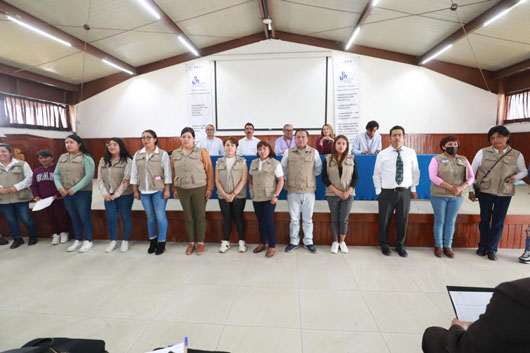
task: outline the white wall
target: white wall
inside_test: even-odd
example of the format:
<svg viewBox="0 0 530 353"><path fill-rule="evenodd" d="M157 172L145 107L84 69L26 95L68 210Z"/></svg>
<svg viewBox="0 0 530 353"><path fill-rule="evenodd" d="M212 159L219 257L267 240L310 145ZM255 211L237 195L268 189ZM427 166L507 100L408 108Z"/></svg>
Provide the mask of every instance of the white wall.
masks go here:
<svg viewBox="0 0 530 353"><path fill-rule="evenodd" d="M497 95L423 68L374 58L361 56L361 127L369 120L377 120L385 133L395 124L403 125L408 133L485 133L496 122ZM154 129L161 136L177 136L186 124L186 109L185 64L180 64L130 79L82 102L77 107L78 133L83 137L108 137L112 136L131 137L139 136L144 129ZM232 50L206 58L212 60L227 58L266 58L274 56L332 56L346 54L308 46L274 40L267 40ZM328 121L333 122L332 84L328 88ZM243 131L234 131L239 134Z"/></svg>

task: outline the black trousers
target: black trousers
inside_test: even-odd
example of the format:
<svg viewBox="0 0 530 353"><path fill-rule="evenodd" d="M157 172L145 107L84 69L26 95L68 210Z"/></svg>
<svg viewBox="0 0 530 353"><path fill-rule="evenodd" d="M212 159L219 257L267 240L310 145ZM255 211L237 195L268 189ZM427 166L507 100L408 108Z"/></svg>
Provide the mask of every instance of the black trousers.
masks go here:
<svg viewBox="0 0 530 353"><path fill-rule="evenodd" d="M448 333L447 329L439 327L430 327L425 330L423 335L422 344L422 349L424 353L447 353L449 352L446 347L446 338Z"/></svg>
<svg viewBox="0 0 530 353"><path fill-rule="evenodd" d="M223 240L229 240L231 231L232 220L235 221L238 234L240 240L244 240L245 227L244 224L243 212L245 207L246 199L244 198L235 198L232 202L228 202L223 199L218 199L223 219Z"/></svg>
<svg viewBox="0 0 530 353"><path fill-rule="evenodd" d="M396 218L396 248L403 248L405 240L408 222L408 217L410 208L411 194L410 188L399 191L395 191L394 189L382 189L382 190L378 197L379 221L379 227L378 240L381 247L390 247L390 244L388 240L389 234L389 228L393 213L395 210Z"/></svg>

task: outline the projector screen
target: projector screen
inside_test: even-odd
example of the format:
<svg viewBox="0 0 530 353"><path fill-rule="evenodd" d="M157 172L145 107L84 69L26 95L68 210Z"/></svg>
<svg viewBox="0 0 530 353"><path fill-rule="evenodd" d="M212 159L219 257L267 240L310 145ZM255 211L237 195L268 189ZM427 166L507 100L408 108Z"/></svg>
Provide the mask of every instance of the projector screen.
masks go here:
<svg viewBox="0 0 530 353"><path fill-rule="evenodd" d="M327 59L323 57L301 57L297 58L288 58L233 60L215 61L216 83L216 118L217 130L242 130L246 122L250 122L254 124L256 130L282 130L284 124L289 123L296 128L319 129L326 123L327 67Z"/></svg>

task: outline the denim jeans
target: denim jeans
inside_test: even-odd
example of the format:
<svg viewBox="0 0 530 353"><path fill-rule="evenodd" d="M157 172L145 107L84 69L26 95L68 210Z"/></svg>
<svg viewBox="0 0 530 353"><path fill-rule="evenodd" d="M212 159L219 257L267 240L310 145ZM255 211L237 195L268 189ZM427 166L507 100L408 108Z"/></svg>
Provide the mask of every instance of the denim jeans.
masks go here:
<svg viewBox="0 0 530 353"><path fill-rule="evenodd" d="M141 198L141 201L147 216L148 236L150 240L157 238L157 223L158 225L158 242L166 242L168 223L166 215L166 208L167 200L163 198L164 191L162 190L155 193L149 194L140 194Z"/></svg>
<svg viewBox="0 0 530 353"><path fill-rule="evenodd" d="M463 197L443 197L431 196L431 202L434 213L434 225L433 229L435 244L436 247L440 247L451 248L455 227L456 218L463 202Z"/></svg>
<svg viewBox="0 0 530 353"><path fill-rule="evenodd" d="M294 245L298 245L300 241L299 233L300 229L300 213L302 213L303 222L302 226L304 234L303 243L305 245L313 245L313 225L312 218L315 201L315 192L307 193L297 193L289 192L287 196L288 206L290 217L290 243Z"/></svg>
<svg viewBox="0 0 530 353"><path fill-rule="evenodd" d="M118 212L121 216L123 227L123 240L128 241L130 237L132 226L132 211L131 211L134 198L133 194L122 195L111 201L104 201L106 213L108 231L110 236L110 240L117 240L118 220Z"/></svg>
<svg viewBox="0 0 530 353"><path fill-rule="evenodd" d="M19 220L23 222L27 230L30 237L36 237L36 229L35 224L30 215L29 206L29 202L17 202L19 203L0 204L0 208L5 216L7 221L9 230L13 238L21 238L22 234L19 224Z"/></svg>
<svg viewBox="0 0 530 353"><path fill-rule="evenodd" d="M270 201L264 201L262 202L253 202L255 213L257 218L260 235L260 244L268 244L269 248L275 248L276 242L276 231L274 221L273 219L276 206L275 204L271 204Z"/></svg>
<svg viewBox="0 0 530 353"><path fill-rule="evenodd" d="M75 234L75 239L81 241L83 240L83 230L84 232L84 240L92 241L93 231L93 224L91 216L91 211L92 191L84 191L77 191L74 195L68 195L64 197L65 205L71 219Z"/></svg>
<svg viewBox="0 0 530 353"><path fill-rule="evenodd" d="M525 251L530 251L530 235L528 232L527 235L525 248Z"/></svg>
<svg viewBox="0 0 530 353"><path fill-rule="evenodd" d="M480 249L496 251L501 238L504 226L504 222L508 209L511 200L511 196L498 196L487 193L479 193L478 195L480 208L480 221L479 225L480 235L480 240L478 246Z"/></svg>

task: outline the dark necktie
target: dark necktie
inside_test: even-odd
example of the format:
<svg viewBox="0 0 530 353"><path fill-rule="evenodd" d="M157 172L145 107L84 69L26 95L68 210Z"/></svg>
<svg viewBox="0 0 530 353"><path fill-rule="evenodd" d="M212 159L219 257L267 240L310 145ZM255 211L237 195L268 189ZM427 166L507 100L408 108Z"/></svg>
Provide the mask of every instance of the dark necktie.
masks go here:
<svg viewBox="0 0 530 353"><path fill-rule="evenodd" d="M398 153L396 161L396 171L395 180L397 184L398 185L402 183L403 181L403 161L401 157L400 150L395 151Z"/></svg>

